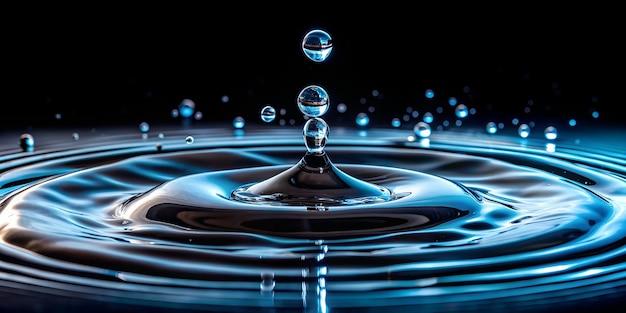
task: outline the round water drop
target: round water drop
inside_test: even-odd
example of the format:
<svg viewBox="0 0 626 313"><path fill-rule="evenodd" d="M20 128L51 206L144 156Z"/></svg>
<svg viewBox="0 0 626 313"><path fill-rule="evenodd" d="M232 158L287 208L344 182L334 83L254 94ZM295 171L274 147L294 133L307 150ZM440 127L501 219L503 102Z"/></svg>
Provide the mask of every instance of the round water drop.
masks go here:
<svg viewBox="0 0 626 313"><path fill-rule="evenodd" d="M469 113L467 106L463 104L458 104L455 109L455 113L458 118L464 118L468 116L468 111Z"/></svg>
<svg viewBox="0 0 626 313"><path fill-rule="evenodd" d="M423 117L423 121L427 123L432 123L434 119L434 117L432 113L430 112L426 112Z"/></svg>
<svg viewBox="0 0 626 313"><path fill-rule="evenodd" d="M340 113L345 113L347 109L347 105L344 103L339 103L337 106L337 111Z"/></svg>
<svg viewBox="0 0 626 313"><path fill-rule="evenodd" d="M177 108L175 108L171 110L171 117L173 118L177 118L179 116L179 112Z"/></svg>
<svg viewBox="0 0 626 313"><path fill-rule="evenodd" d="M273 121L274 120L276 116L276 112L275 108L269 105L266 106L261 109L260 117L261 115L261 120L268 123Z"/></svg>
<svg viewBox="0 0 626 313"><path fill-rule="evenodd" d="M139 124L139 128L142 133L145 133L149 131L150 127L148 123L147 122L143 122Z"/></svg>
<svg viewBox="0 0 626 313"><path fill-rule="evenodd" d="M311 85L303 89L298 96L297 101L298 106L301 112L306 115L312 117L318 117L326 113L330 105L328 93L322 87L315 85Z"/></svg>
<svg viewBox="0 0 626 313"><path fill-rule="evenodd" d="M234 128L238 129L242 129L245 125L245 120L243 117L239 116L238 116L233 119L233 123L232 123Z"/></svg>
<svg viewBox="0 0 626 313"><path fill-rule="evenodd" d="M330 35L326 32L320 29L316 29L309 32L305 35L302 44L302 48L305 55L311 60L315 62L322 62L326 60L329 56L332 50L333 46L332 39Z"/></svg>
<svg viewBox="0 0 626 313"><path fill-rule="evenodd" d="M355 119L357 125L360 126L366 126L368 125L370 120L368 115L366 113L362 112L360 113L358 113Z"/></svg>
<svg viewBox="0 0 626 313"><path fill-rule="evenodd" d="M450 97L448 100L449 105L451 106L455 106L457 103L457 99L454 97Z"/></svg>
<svg viewBox="0 0 626 313"><path fill-rule="evenodd" d="M486 129L487 133L491 134L495 134L497 131L497 127L496 123L492 122L488 122L486 125Z"/></svg>
<svg viewBox="0 0 626 313"><path fill-rule="evenodd" d="M303 135L304 139L308 152L313 153L321 153L323 150L326 144L329 131L329 127L323 119L317 118L310 118L305 124L303 130Z"/></svg>
<svg viewBox="0 0 626 313"><path fill-rule="evenodd" d="M391 122L392 127L399 127L401 126L401 122L399 118L393 118Z"/></svg>
<svg viewBox="0 0 626 313"><path fill-rule="evenodd" d="M422 138L428 138L431 134L431 128L429 124L425 122L421 121L414 126L414 133L418 136Z"/></svg>
<svg viewBox="0 0 626 313"><path fill-rule="evenodd" d="M530 127L526 124L521 124L518 128L518 135L523 138L527 138L529 136L530 132Z"/></svg>
<svg viewBox="0 0 626 313"><path fill-rule="evenodd" d="M71 134L72 138L72 139L76 141L79 140L80 137L78 133L75 132Z"/></svg>
<svg viewBox="0 0 626 313"><path fill-rule="evenodd" d="M192 144L194 141L194 137L190 136L188 136L185 138L185 142L188 144Z"/></svg>
<svg viewBox="0 0 626 313"><path fill-rule="evenodd" d="M25 133L20 136L20 147L21 147L23 151L33 151L34 147L34 138L31 134L27 133Z"/></svg>
<svg viewBox="0 0 626 313"><path fill-rule="evenodd" d="M545 128L544 133L545 138L549 140L553 140L557 138L557 129L553 126L549 126Z"/></svg>
<svg viewBox="0 0 626 313"><path fill-rule="evenodd" d="M190 99L185 99L179 104L178 109L179 115L184 118L188 118L192 116L194 114L195 110L195 102Z"/></svg>
<svg viewBox="0 0 626 313"><path fill-rule="evenodd" d="M430 99L434 97L434 91L431 89L427 89L425 92L425 97Z"/></svg>

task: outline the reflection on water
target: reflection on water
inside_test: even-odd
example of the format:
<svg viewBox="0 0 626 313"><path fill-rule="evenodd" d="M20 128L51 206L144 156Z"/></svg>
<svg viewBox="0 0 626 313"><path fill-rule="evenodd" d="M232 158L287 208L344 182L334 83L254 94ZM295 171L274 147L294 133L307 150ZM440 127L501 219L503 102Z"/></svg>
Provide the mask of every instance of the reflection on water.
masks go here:
<svg viewBox="0 0 626 313"><path fill-rule="evenodd" d="M271 201L254 203L232 199L232 192L243 185L257 183L282 172L298 162L306 151L299 130L279 128L247 128L245 135L235 136L232 129L162 131L153 126L149 137L137 136L137 131L75 139L68 135L37 139L38 149L25 153L15 144L1 157L0 282L5 308L35 310L30 298L50 307L101 305L115 309L141 308L246 312L252 309L301 312L396 311L409 309L436 312L500 311L503 307L537 311L620 303L626 284L624 233L626 198L626 166L621 148L605 137L606 149L589 149L576 143L588 138L560 136L547 150L546 140L527 138L433 131L426 145L392 129L370 129L361 137L358 130L335 129L333 141L325 149L337 167L352 177L387 188L392 196L389 200L357 204L310 206L298 204L277 205Z"/></svg>

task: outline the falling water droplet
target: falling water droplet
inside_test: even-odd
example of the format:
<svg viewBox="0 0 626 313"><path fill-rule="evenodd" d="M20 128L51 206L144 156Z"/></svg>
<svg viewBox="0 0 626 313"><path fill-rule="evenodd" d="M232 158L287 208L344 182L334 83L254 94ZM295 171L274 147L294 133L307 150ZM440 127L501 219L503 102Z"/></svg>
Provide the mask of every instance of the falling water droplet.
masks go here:
<svg viewBox="0 0 626 313"><path fill-rule="evenodd" d="M276 116L276 112L275 108L269 105L267 105L261 109L260 116L261 116L261 120L268 123L273 121L274 120Z"/></svg>
<svg viewBox="0 0 626 313"><path fill-rule="evenodd" d="M368 125L370 121L369 117L366 113L362 112L360 113L358 113L355 119L357 125L360 126L366 126Z"/></svg>
<svg viewBox="0 0 626 313"><path fill-rule="evenodd" d="M317 29L309 32L305 35L302 43L302 47L303 51L307 57L311 60L315 62L322 62L326 60L329 56L332 50L333 46L332 39L330 35L326 32L322 30Z"/></svg>
<svg viewBox="0 0 626 313"><path fill-rule="evenodd" d="M179 104L178 109L179 115L184 118L188 118L192 116L195 111L195 102L190 99L185 99Z"/></svg>
<svg viewBox="0 0 626 313"><path fill-rule="evenodd" d="M527 138L529 136L530 132L530 127L526 124L521 124L518 128L518 135L523 138Z"/></svg>
<svg viewBox="0 0 626 313"><path fill-rule="evenodd" d="M493 122L488 122L486 125L486 129L487 133L491 134L495 134L497 131L497 125Z"/></svg>
<svg viewBox="0 0 626 313"><path fill-rule="evenodd" d="M145 133L149 131L150 127L148 123L146 122L142 122L139 124L139 128L142 133Z"/></svg>
<svg viewBox="0 0 626 313"><path fill-rule="evenodd" d="M429 124L425 122L419 121L414 127L414 133L418 136L422 138L426 138L430 136L431 134L431 128Z"/></svg>
<svg viewBox="0 0 626 313"><path fill-rule="evenodd" d="M392 127L399 127L401 126L401 122L399 118L393 118L391 122Z"/></svg>
<svg viewBox="0 0 626 313"><path fill-rule="evenodd" d="M434 119L434 117L432 113L430 112L426 112L423 117L423 121L427 123L432 123Z"/></svg>
<svg viewBox="0 0 626 313"><path fill-rule="evenodd" d="M545 138L549 140L553 140L557 138L557 129L553 126L549 126L545 128L544 133Z"/></svg>
<svg viewBox="0 0 626 313"><path fill-rule="evenodd" d="M573 127L574 126L576 126L577 122L575 119L570 119L568 123L569 125Z"/></svg>
<svg viewBox="0 0 626 313"><path fill-rule="evenodd" d="M24 152L26 152L33 151L34 147L34 138L31 134L27 133L25 133L20 136L20 146Z"/></svg>
<svg viewBox="0 0 626 313"><path fill-rule="evenodd" d="M319 118L310 118L305 124L303 130L303 135L304 139L308 152L313 153L321 153L325 146L328 138L329 128L327 124L323 119Z"/></svg>
<svg viewBox="0 0 626 313"><path fill-rule="evenodd" d="M449 105L451 106L455 106L457 103L457 99L454 97L450 97L448 100Z"/></svg>
<svg viewBox="0 0 626 313"><path fill-rule="evenodd" d="M75 132L71 134L72 138L72 139L76 141L79 140L80 137L78 133Z"/></svg>
<svg viewBox="0 0 626 313"><path fill-rule="evenodd" d="M242 117L240 116L238 116L234 118L232 124L234 128L238 129L242 129L245 125L245 119Z"/></svg>
<svg viewBox="0 0 626 313"><path fill-rule="evenodd" d="M425 92L425 97L430 99L434 97L434 91L431 89L427 89Z"/></svg>
<svg viewBox="0 0 626 313"><path fill-rule="evenodd" d="M455 113L458 118L464 118L468 116L468 110L467 106L463 104L458 104L455 109Z"/></svg>
<svg viewBox="0 0 626 313"><path fill-rule="evenodd" d="M306 115L312 117L318 117L326 113L328 109L330 104L329 97L327 93L322 87L315 85L311 85L303 89L298 96L297 101L298 106L301 112Z"/></svg>
<svg viewBox="0 0 626 313"><path fill-rule="evenodd" d="M344 103L339 103L337 106L337 111L340 113L345 113L347 110L347 105Z"/></svg>
<svg viewBox="0 0 626 313"><path fill-rule="evenodd" d="M185 142L188 144L192 144L194 141L194 137L190 136L188 136L185 138Z"/></svg>

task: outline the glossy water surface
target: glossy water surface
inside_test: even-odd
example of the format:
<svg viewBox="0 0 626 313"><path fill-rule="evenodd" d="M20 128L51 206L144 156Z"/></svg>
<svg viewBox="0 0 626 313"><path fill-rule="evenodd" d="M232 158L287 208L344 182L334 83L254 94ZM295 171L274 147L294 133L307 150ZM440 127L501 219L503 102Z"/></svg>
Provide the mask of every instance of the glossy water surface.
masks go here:
<svg viewBox="0 0 626 313"><path fill-rule="evenodd" d="M247 312L252 308L276 312L333 312L419 309L426 312L498 311L506 307L537 312L586 305L596 307L620 302L626 287L626 229L626 165L623 146L612 144L588 148L576 136L560 137L559 142L473 133L436 132L421 141L411 131L374 129L365 132L338 128L325 150L335 166L358 180L384 187L391 193L384 201L358 202L326 202L316 205L270 201L249 202L233 197L233 191L280 174L298 162L306 152L299 128L246 129L244 133L226 129L174 131L142 138L136 131L90 137L41 139L33 151L22 152L17 144L0 157L0 289L7 298L0 307L34 310L33 297L48 305L62 300L80 306L102 306L115 309L138 308Z"/></svg>

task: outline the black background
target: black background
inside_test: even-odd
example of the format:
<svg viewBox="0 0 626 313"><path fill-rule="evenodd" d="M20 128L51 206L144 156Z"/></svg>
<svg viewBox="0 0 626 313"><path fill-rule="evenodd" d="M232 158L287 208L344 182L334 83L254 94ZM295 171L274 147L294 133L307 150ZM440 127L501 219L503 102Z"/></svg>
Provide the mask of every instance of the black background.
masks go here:
<svg viewBox="0 0 626 313"><path fill-rule="evenodd" d="M288 110L287 117L299 118L295 99L301 89L310 84L323 85L330 95L332 105L342 102L348 104L348 117L373 105L372 124L389 125L390 118L404 114L408 105L421 112L445 105L448 97L453 96L477 110L476 118L507 122L515 116L522 121L547 119L562 123L572 117L590 124L593 109L601 113L598 123L622 123L623 90L623 37L619 11L612 7L564 7L505 3L488 6L448 3L434 4L394 2L364 4L314 3L284 3L232 1L216 4L180 5L147 3L131 6L81 5L20 8L6 13L3 41L3 65L2 129L24 130L57 126L87 126L171 122L170 111L186 98L192 99L205 116L199 124L230 120L238 114L253 122L258 121L258 110L267 103ZM333 37L334 50L326 63L314 63L305 57L300 46L304 34L315 27L325 30ZM429 87L437 93L434 99L425 99L424 92ZM373 98L371 90L379 90L385 98ZM330 110L327 119L336 118L336 111ZM224 94L231 100L225 104L220 100ZM367 99L367 104L360 104L361 97Z"/></svg>

